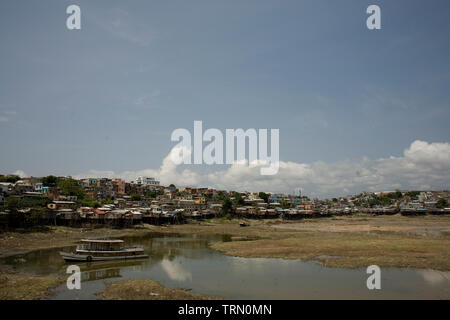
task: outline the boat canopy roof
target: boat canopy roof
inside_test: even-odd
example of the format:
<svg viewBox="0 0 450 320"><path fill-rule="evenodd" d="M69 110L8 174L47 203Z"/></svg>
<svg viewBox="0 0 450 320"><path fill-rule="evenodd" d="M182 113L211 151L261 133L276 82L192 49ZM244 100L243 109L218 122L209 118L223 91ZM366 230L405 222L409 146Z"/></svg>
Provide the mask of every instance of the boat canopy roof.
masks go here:
<svg viewBox="0 0 450 320"><path fill-rule="evenodd" d="M82 239L81 242L99 243L122 243L125 241L116 239L113 240L97 239Z"/></svg>

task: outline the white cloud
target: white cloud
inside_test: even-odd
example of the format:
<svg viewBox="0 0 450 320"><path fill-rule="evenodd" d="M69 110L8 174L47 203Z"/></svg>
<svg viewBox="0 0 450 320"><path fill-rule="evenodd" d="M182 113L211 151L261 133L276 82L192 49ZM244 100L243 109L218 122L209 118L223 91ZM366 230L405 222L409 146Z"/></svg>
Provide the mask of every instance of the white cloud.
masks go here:
<svg viewBox="0 0 450 320"><path fill-rule="evenodd" d="M7 117L1 116L0 117L0 122L8 122L9 120Z"/></svg>
<svg viewBox="0 0 450 320"><path fill-rule="evenodd" d="M15 170L17 171L13 172L13 175L16 175L22 178L27 177L28 177L30 176L23 171L21 170Z"/></svg>
<svg viewBox="0 0 450 320"><path fill-rule="evenodd" d="M352 161L348 160L330 164L321 161L308 164L302 163L280 161L280 168L278 174L271 176L260 176L260 168L263 164L254 164L250 166L239 164L228 166L223 170L219 170L207 173L202 173L194 169L197 166L176 165L172 162L170 153L163 161L159 169L150 169L117 173L109 171L91 171L85 174L75 176L79 178L92 176L115 177L120 177L129 181L134 179L138 176L152 176L160 179L163 186L172 183L178 186L202 186L220 189L243 191L293 192L295 188L301 187L306 195L321 197L337 196L364 191L377 191L401 189L449 189L450 183L450 143L432 143L416 140L404 152L402 157L391 157L372 160L365 157L359 160ZM180 152L174 149L170 152Z"/></svg>

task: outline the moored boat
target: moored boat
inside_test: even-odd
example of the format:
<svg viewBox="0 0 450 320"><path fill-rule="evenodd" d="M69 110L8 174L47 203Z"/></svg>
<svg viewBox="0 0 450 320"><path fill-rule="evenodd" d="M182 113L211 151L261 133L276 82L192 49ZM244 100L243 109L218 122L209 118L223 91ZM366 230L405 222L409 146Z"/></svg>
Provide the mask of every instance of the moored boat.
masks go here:
<svg viewBox="0 0 450 320"><path fill-rule="evenodd" d="M98 239L94 240L88 239L82 239L81 244L77 246L75 253L59 252L65 261L85 261L89 262L94 261L103 261L112 260L131 259L148 258L148 255L144 253L143 247L136 246L132 247L124 247L124 240L106 240Z"/></svg>

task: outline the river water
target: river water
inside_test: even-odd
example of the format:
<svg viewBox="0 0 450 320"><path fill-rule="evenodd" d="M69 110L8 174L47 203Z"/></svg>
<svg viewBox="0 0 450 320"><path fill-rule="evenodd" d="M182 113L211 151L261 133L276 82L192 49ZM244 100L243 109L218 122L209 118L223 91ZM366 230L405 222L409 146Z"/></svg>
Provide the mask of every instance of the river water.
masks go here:
<svg viewBox="0 0 450 320"><path fill-rule="evenodd" d="M65 283L54 289L50 299L98 299L96 293L105 289L108 283L127 279L144 278L153 279L170 288L186 288L192 292L234 299L450 299L450 272L445 273L433 270L424 270L404 268L381 268L381 290L368 290L366 284L368 276L365 268L354 269L326 268L314 262L306 262L295 260L231 257L207 247L210 241L230 241L229 236L196 236L184 237L160 236L155 237L126 238L127 244L139 244L144 246L149 259L106 262L78 263L82 272L81 290L68 290ZM32 252L24 255L5 258L0 261L3 266L19 271L38 275L67 276L65 272L70 263L65 263L59 255L60 249L46 249Z"/></svg>

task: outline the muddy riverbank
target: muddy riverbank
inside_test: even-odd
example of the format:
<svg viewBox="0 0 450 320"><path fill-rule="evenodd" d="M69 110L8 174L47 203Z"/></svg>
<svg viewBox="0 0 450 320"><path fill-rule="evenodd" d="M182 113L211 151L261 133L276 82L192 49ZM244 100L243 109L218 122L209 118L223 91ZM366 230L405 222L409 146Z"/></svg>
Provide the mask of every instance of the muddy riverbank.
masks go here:
<svg viewBox="0 0 450 320"><path fill-rule="evenodd" d="M237 220L215 220L208 222L163 228L158 232L177 232L181 234L192 234L215 233L232 235L231 242L216 242L211 244L211 248L222 251L226 254L240 257L298 259L306 261L314 260L327 267L357 268L375 264L381 267L394 267L429 268L444 271L450 270L450 216L423 216L405 217L400 215L384 216L356 215L352 216L312 219L290 222L275 220L247 220L249 227L240 227Z"/></svg>
<svg viewBox="0 0 450 320"><path fill-rule="evenodd" d="M212 234L229 235L231 240L284 239L300 237L304 240L303 233L314 234L339 233L388 234L392 233L408 237L414 235L432 239L436 237L448 240L450 233L450 216L422 216L406 217L399 215L385 216L356 215L352 216L325 218L307 219L297 221L269 220L262 220L214 219L202 221L191 221L186 224L162 226L144 225L128 229L88 228L50 227L45 231L19 232L10 232L0 233L0 258L10 255L18 254L39 249L60 247L72 245L82 238L93 238L109 236L115 238L153 234L205 235ZM244 220L249 226L242 227L238 224Z"/></svg>
<svg viewBox="0 0 450 320"><path fill-rule="evenodd" d="M220 299L218 298L200 294L192 293L184 289L174 289L166 288L156 281L149 279L135 279L131 280L125 280L113 283L108 286L107 289L97 294L104 300L203 300Z"/></svg>
<svg viewBox="0 0 450 320"><path fill-rule="evenodd" d="M7 272L0 272L0 300L32 300L44 298L50 294L50 290L60 284L63 280L57 277L39 276L33 276L19 273Z"/></svg>
<svg viewBox="0 0 450 320"><path fill-rule="evenodd" d="M50 227L47 232L11 233L0 234L0 257L41 249L67 246L73 244L82 238L110 236L116 238L134 236L138 237L152 234L181 235L206 235L216 234L229 236L229 242L218 242L211 244L212 248L233 256L317 260L325 266L351 268L374 264L387 267L402 267L431 268L444 271L450 270L450 216L426 216L406 217L399 215L385 216L356 215L343 217L311 219L289 222L278 220L245 220L250 226L242 227L238 224L244 220L214 219L200 222L196 221L180 225L159 226L145 225L131 229L90 229L59 227Z"/></svg>
<svg viewBox="0 0 450 320"><path fill-rule="evenodd" d="M315 261L326 267L357 268L375 264L381 267L401 267L450 271L450 216L428 216L404 217L400 215L382 216L356 215L357 216L311 219L288 222L277 220L245 220L250 225L242 227L238 224L244 220L215 219L200 222L196 221L182 225L158 226L145 225L131 229L89 229L58 227L51 227L45 232L17 232L0 234L0 258L46 248L55 248L72 245L82 238L103 237L107 235L115 238L140 237L155 235L201 237L209 235L223 235L223 241L214 241L209 243L209 247L231 256L250 258L267 258L300 259L304 261ZM0 293L1 299L37 299L45 297L48 293L62 279L17 273L2 269L0 281L2 282ZM137 288L137 281L125 282L109 286L103 298L122 299L128 295L134 296L133 290ZM150 289L138 288L160 294L150 298L169 297L184 299L209 298L209 296L199 297L188 297L189 291L179 292L165 291L157 285L149 282L144 285Z"/></svg>

